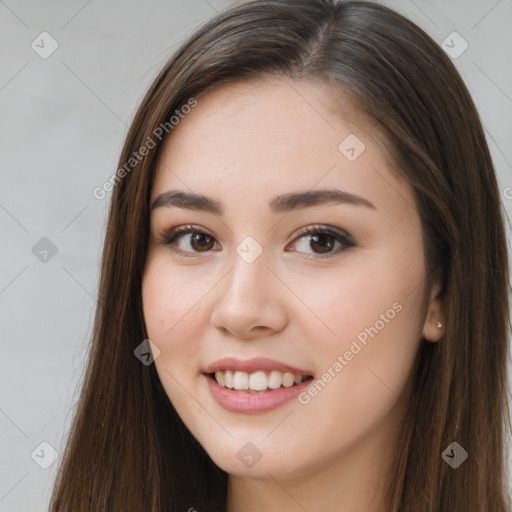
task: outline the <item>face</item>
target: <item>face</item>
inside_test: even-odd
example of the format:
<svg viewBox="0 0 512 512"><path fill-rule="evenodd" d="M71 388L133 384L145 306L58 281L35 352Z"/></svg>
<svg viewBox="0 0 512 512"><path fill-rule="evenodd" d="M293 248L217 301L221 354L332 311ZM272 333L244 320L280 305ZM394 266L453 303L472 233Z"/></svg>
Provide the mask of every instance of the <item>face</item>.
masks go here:
<svg viewBox="0 0 512 512"><path fill-rule="evenodd" d="M163 387L181 418L217 465L229 473L267 479L269 473L280 479L299 477L335 463L365 445L377 449L388 442L405 410L411 369L422 336L436 341L430 324L436 320L436 303L425 294L425 271L420 220L409 184L396 176L386 158L385 146L371 134L370 123L348 105L336 114L329 101L329 91L319 84L282 81L262 84L243 82L221 86L199 97L197 106L174 128L161 153L151 193L151 236L143 278L143 308L148 337L161 351L154 363ZM191 193L209 198L198 201L186 195ZM216 369L221 385L209 375Z"/></svg>

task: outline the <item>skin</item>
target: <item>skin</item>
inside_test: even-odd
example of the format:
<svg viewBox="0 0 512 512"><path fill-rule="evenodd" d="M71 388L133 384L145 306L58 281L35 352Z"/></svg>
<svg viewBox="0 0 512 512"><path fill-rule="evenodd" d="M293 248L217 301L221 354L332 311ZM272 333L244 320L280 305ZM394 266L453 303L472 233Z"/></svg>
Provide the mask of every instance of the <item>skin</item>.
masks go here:
<svg viewBox="0 0 512 512"><path fill-rule="evenodd" d="M333 108L333 93L320 83L275 80L271 82L240 82L213 89L198 98L198 104L173 130L164 147L157 167L149 204L161 193L177 188L210 196L220 202L226 211L221 215L175 207L160 207L151 211L151 234L142 286L144 315L149 339L161 350L154 364L165 391L185 424L217 465L228 473L228 511L381 512L384 478L394 452L398 426L406 410L412 365L422 336L433 343L443 335L436 323L443 320L438 284L426 289L421 225L410 186L396 175L386 157L386 147L368 120L344 101L342 110ZM294 400L275 410L252 415L226 411L211 396L202 373L207 365L227 355L246 360L258 356L269 357L308 371L319 380L365 328L374 325L397 302L402 309L351 359L307 405ZM279 214L271 213L268 203L276 195L314 189L341 189L369 200L375 207L330 203ZM297 229L316 224L333 226L347 232L357 245L347 248L330 238L335 245L323 260L321 249ZM188 224L197 226L214 237L204 250L186 233L174 245L192 257L181 256L159 241L170 228ZM337 147L349 134L354 134L367 146L357 159L350 162ZM239 257L235 249L249 235L264 249L252 264ZM254 444L263 456L253 467L245 467L236 454L248 441Z"/></svg>

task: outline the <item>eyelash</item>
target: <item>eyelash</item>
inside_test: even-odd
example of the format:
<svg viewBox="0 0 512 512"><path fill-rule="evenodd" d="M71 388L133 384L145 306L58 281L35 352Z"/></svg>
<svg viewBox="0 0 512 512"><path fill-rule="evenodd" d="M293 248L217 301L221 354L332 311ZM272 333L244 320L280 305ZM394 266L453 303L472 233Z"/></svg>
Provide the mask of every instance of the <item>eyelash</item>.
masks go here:
<svg viewBox="0 0 512 512"><path fill-rule="evenodd" d="M313 225L297 230L297 236L294 241L299 240L307 235L328 235L334 237L336 241L346 248L344 249L339 249L334 252L323 255L317 255L313 257L308 257L305 259L324 259L332 257L347 249L356 245L349 235L329 226L321 225ZM201 234L212 238L216 241L214 237L209 233L193 225L185 225L170 229L165 233L161 233L158 242L163 245L170 246L172 252L184 257L197 257L179 249L172 248L176 241L182 236L186 234ZM300 251L291 251L295 253ZM201 254L200 251L195 254Z"/></svg>

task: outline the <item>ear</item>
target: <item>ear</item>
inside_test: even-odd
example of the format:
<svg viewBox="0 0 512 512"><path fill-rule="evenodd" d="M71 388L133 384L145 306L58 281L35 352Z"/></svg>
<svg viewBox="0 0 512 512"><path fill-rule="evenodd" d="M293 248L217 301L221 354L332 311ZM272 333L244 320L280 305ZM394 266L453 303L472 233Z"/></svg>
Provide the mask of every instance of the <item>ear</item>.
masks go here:
<svg viewBox="0 0 512 512"><path fill-rule="evenodd" d="M431 290L427 312L426 318L423 329L423 338L431 342L438 342L443 336L445 329L445 322L443 302L442 297L440 297L441 286L439 281L436 281ZM441 327L438 326L440 322Z"/></svg>

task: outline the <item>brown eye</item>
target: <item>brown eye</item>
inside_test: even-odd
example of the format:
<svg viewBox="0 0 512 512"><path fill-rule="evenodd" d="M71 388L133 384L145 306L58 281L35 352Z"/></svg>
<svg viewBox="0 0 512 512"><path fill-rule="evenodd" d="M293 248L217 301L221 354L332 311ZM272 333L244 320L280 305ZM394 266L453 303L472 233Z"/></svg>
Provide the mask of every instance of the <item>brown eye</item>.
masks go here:
<svg viewBox="0 0 512 512"><path fill-rule="evenodd" d="M298 245L300 249L293 249L292 251L310 253L312 250L314 255L306 256L307 259L317 259L328 258L356 245L349 235L337 229L326 226L316 225L318 226L309 226L299 230L299 237L294 241L294 245ZM339 247L336 249L336 244Z"/></svg>
<svg viewBox="0 0 512 512"><path fill-rule="evenodd" d="M200 252L205 249L206 251L211 249L213 245L213 237L203 233L199 232L197 233L193 233L190 242L190 246L195 250Z"/></svg>
<svg viewBox="0 0 512 512"><path fill-rule="evenodd" d="M311 248L319 248L317 252L321 253L328 253L334 248L336 241L334 236L326 233L314 235L310 237L310 244Z"/></svg>
<svg viewBox="0 0 512 512"><path fill-rule="evenodd" d="M165 235L163 237L162 243L165 245L170 246L172 252L184 256L193 256L194 253L202 253L212 250L216 241L214 237L198 228L191 225L186 225L173 229Z"/></svg>
<svg viewBox="0 0 512 512"><path fill-rule="evenodd" d="M332 257L345 250L356 245L349 234L332 227L318 225L305 227L297 232L300 236L295 239L293 245L298 245L300 249L292 249L292 252L309 253L306 259L320 259ZM215 249L216 239L208 233L192 225L186 225L172 229L162 237L161 243L170 247L171 251L179 256L192 257L200 253L207 253Z"/></svg>

